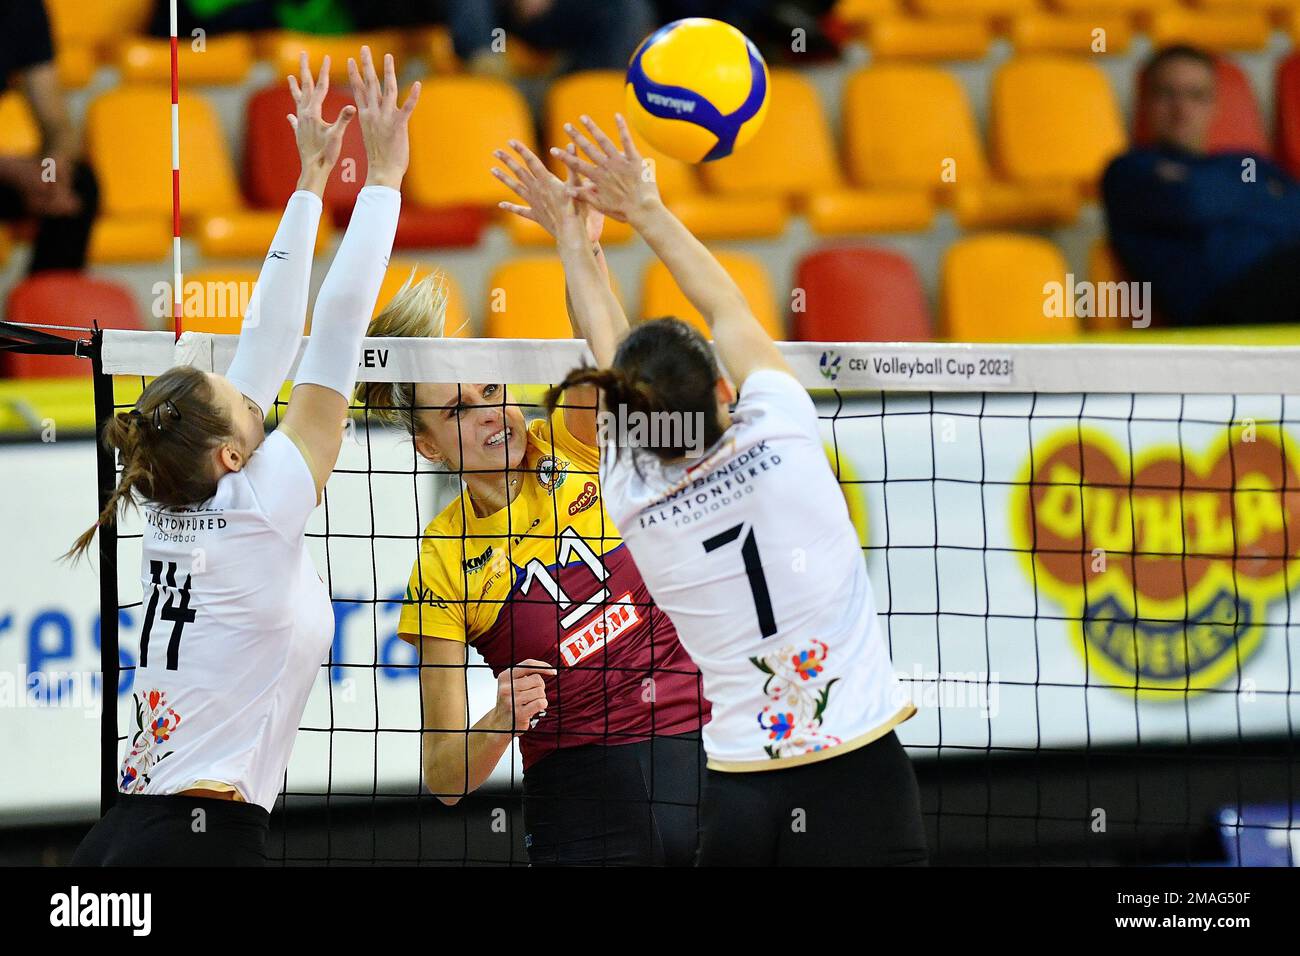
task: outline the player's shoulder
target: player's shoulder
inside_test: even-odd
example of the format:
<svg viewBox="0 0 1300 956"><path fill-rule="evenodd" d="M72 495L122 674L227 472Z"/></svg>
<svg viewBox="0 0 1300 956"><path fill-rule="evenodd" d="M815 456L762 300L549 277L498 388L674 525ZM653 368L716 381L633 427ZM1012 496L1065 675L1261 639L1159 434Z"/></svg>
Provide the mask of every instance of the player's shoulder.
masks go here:
<svg viewBox="0 0 1300 956"><path fill-rule="evenodd" d="M816 411L814 402L805 387L788 371L775 369L760 369L751 373L743 383L736 406L736 422L741 427L755 425L767 421L774 413L777 417L794 418L803 429L816 426Z"/></svg>

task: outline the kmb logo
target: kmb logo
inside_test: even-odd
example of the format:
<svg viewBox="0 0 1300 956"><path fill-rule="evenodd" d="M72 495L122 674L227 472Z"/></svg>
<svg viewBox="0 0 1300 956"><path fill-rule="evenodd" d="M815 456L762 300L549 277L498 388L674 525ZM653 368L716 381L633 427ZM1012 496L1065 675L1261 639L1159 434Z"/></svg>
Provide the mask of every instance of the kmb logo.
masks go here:
<svg viewBox="0 0 1300 956"><path fill-rule="evenodd" d="M1276 426L1262 424L1234 428L1207 448L1163 446L1141 448L1131 463L1126 448L1104 432L1070 427L1035 444L1032 462L1024 467L1011 504L1013 534L1036 586L1063 606L1091 674L1108 684L1160 700L1180 700L1185 692L1208 690L1236 676L1263 641L1268 607L1300 583L1300 451Z"/></svg>

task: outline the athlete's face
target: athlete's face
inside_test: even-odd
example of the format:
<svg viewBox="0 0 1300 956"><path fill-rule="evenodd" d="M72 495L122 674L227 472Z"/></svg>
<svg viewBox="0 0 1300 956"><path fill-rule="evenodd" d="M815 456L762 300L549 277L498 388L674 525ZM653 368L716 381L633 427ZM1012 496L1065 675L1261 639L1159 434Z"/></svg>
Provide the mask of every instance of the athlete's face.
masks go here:
<svg viewBox="0 0 1300 956"><path fill-rule="evenodd" d="M212 373L206 373L213 390L214 402L231 424L232 435L215 450L219 471L240 471L265 438L264 419L256 404L241 393L239 389L223 376Z"/></svg>
<svg viewBox="0 0 1300 956"><path fill-rule="evenodd" d="M1176 146L1195 153L1205 151L1215 110L1216 94L1216 79L1214 71L1205 64L1190 58L1177 58L1164 62L1150 79L1148 102L1148 121L1152 135L1157 143Z"/></svg>
<svg viewBox="0 0 1300 956"><path fill-rule="evenodd" d="M467 473L500 471L504 468L517 468L523 459L526 448L526 426L522 412L508 397L506 386L498 384L422 384L416 387L417 420L420 426L415 439L416 449L428 460L445 464L450 471Z"/></svg>

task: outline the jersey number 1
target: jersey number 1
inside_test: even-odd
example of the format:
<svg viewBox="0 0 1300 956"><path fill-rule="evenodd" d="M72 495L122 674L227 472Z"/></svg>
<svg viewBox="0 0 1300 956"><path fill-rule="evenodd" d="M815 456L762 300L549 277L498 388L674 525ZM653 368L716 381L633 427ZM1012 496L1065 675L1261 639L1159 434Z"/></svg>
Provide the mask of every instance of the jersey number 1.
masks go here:
<svg viewBox="0 0 1300 956"><path fill-rule="evenodd" d="M174 622L167 648L166 670L177 670L180 638L184 625L195 620L196 611L190 608L191 576L187 574L183 586L178 588L176 582L177 562L168 562L166 585L168 592L167 599L160 616L162 620ZM150 573L153 586L140 639L140 667L148 666L149 644L161 588L162 561L150 560ZM175 603L178 592L181 599L178 608Z"/></svg>
<svg viewBox="0 0 1300 956"><path fill-rule="evenodd" d="M759 555L754 531L751 527L744 537L741 552L755 605L762 639L776 634L778 630L774 615L769 591ZM743 524L738 524L723 532L705 540L703 544L706 553L711 553L738 539L745 528Z"/></svg>

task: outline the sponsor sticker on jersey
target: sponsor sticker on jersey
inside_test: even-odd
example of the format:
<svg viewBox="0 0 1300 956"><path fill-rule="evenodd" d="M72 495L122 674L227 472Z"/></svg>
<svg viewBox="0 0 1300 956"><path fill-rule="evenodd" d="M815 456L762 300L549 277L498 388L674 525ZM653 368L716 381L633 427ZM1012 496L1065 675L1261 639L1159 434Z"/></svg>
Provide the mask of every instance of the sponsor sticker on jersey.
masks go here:
<svg viewBox="0 0 1300 956"><path fill-rule="evenodd" d="M600 612L585 626L564 638L560 644L560 653L567 666L573 666L596 652L639 623L640 619L637 607L632 603L632 594L628 592Z"/></svg>
<svg viewBox="0 0 1300 956"><path fill-rule="evenodd" d="M575 516L591 508L598 499L598 491L597 486L592 480L585 483L583 489L569 506L568 511L569 516Z"/></svg>

